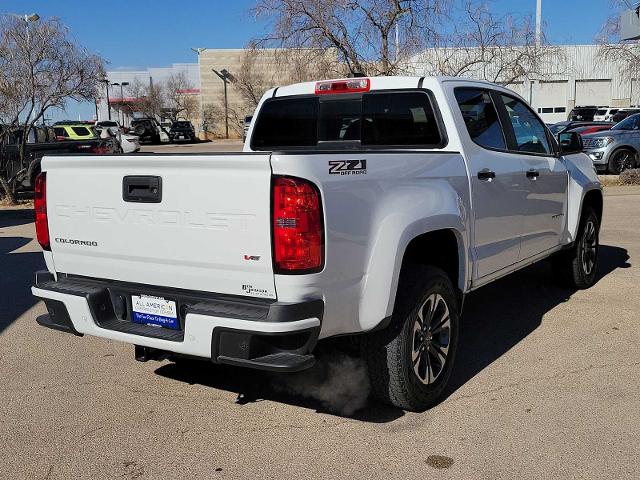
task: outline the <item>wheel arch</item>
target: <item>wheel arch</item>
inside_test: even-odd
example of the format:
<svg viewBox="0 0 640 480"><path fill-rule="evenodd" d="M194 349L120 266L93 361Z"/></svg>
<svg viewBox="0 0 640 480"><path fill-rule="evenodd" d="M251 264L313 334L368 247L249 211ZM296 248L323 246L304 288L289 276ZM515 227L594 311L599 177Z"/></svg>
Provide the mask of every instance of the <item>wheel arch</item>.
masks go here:
<svg viewBox="0 0 640 480"><path fill-rule="evenodd" d="M584 211L585 207L592 207L595 211L598 218L599 223L601 223L603 212L603 196L602 192L598 189L592 189L585 193L580 212L580 217Z"/></svg>
<svg viewBox="0 0 640 480"><path fill-rule="evenodd" d="M468 265L466 229L449 226L444 226L426 231L422 230L408 234L411 228L401 237L393 265L386 269L389 279L384 292L380 291L381 285L377 282L368 282L362 294L360 307L361 321L361 326L365 331L374 328L381 328L391 316L395 307L402 271L409 265L430 265L442 269L449 277L456 290L460 307L468 280ZM376 319L374 324L368 323ZM377 268L376 272L382 271Z"/></svg>

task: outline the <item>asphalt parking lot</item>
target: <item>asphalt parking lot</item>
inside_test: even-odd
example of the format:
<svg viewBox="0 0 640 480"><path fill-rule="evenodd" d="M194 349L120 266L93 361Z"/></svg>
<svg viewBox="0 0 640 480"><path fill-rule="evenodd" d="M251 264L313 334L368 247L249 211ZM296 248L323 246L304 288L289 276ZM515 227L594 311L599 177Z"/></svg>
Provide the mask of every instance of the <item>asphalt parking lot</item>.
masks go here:
<svg viewBox="0 0 640 480"><path fill-rule="evenodd" d="M358 375L358 361L321 360L321 370L303 378L278 380L258 372L212 367L206 363L134 362L132 346L89 337L80 338L39 327L34 319L46 309L29 294L33 271L44 267L37 243L33 239L33 223L22 215L0 210L0 478L326 478L547 479L552 478L639 479L640 421L640 262L640 188L623 187L607 190L598 283L590 290L575 292L556 287L546 264L536 265L469 295L462 327L461 347L451 386L443 403L422 414L406 413L369 401L351 417L336 414L360 399L367 386ZM299 393L313 393L313 399Z"/></svg>

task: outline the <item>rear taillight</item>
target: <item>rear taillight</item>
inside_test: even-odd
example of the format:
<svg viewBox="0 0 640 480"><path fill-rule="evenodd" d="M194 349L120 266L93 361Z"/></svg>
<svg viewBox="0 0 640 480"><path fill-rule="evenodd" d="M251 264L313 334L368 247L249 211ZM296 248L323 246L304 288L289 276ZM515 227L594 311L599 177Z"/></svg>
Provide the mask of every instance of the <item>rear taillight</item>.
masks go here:
<svg viewBox="0 0 640 480"><path fill-rule="evenodd" d="M323 265L323 248L324 238L322 212L319 192L313 184L301 179L286 177L276 177L273 183L273 229L274 251L274 265L276 273L310 273L321 270Z"/></svg>
<svg viewBox="0 0 640 480"><path fill-rule="evenodd" d="M109 153L109 148L106 146L95 146L90 149L91 153L98 155L103 155Z"/></svg>
<svg viewBox="0 0 640 480"><path fill-rule="evenodd" d="M35 181L34 196L35 226L37 239L39 243L44 250L50 250L50 239L49 234L47 213L46 194L46 172L42 172L37 176Z"/></svg>

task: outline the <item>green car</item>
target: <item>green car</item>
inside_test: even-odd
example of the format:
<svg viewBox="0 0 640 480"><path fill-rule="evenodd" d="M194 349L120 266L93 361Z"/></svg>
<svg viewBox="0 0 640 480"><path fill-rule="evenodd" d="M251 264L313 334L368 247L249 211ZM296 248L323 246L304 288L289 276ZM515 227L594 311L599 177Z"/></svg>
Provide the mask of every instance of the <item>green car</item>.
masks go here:
<svg viewBox="0 0 640 480"><path fill-rule="evenodd" d="M56 140L88 140L98 138L92 125L78 124L66 124L64 125L55 125L54 129Z"/></svg>

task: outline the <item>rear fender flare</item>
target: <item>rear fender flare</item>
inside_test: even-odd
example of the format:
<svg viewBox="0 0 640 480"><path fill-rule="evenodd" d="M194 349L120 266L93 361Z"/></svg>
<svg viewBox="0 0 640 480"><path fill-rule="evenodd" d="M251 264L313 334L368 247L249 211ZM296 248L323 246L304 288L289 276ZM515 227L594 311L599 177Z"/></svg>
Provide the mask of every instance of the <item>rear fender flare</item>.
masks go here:
<svg viewBox="0 0 640 480"><path fill-rule="evenodd" d="M397 214L388 216L378 223L379 227L370 250L368 265L363 281L359 309L359 321L361 329L365 331L375 328L379 323L392 314L404 255L408 245L415 238L426 233L442 230L450 230L454 232L458 243L458 260L459 270L457 287L463 292L467 290L468 274L468 248L469 244L468 223L461 199L452 188L438 191L438 205L432 205L433 211L425 210L426 204L407 202L407 199L398 199L404 210L395 210ZM406 205L413 205L407 210Z"/></svg>

